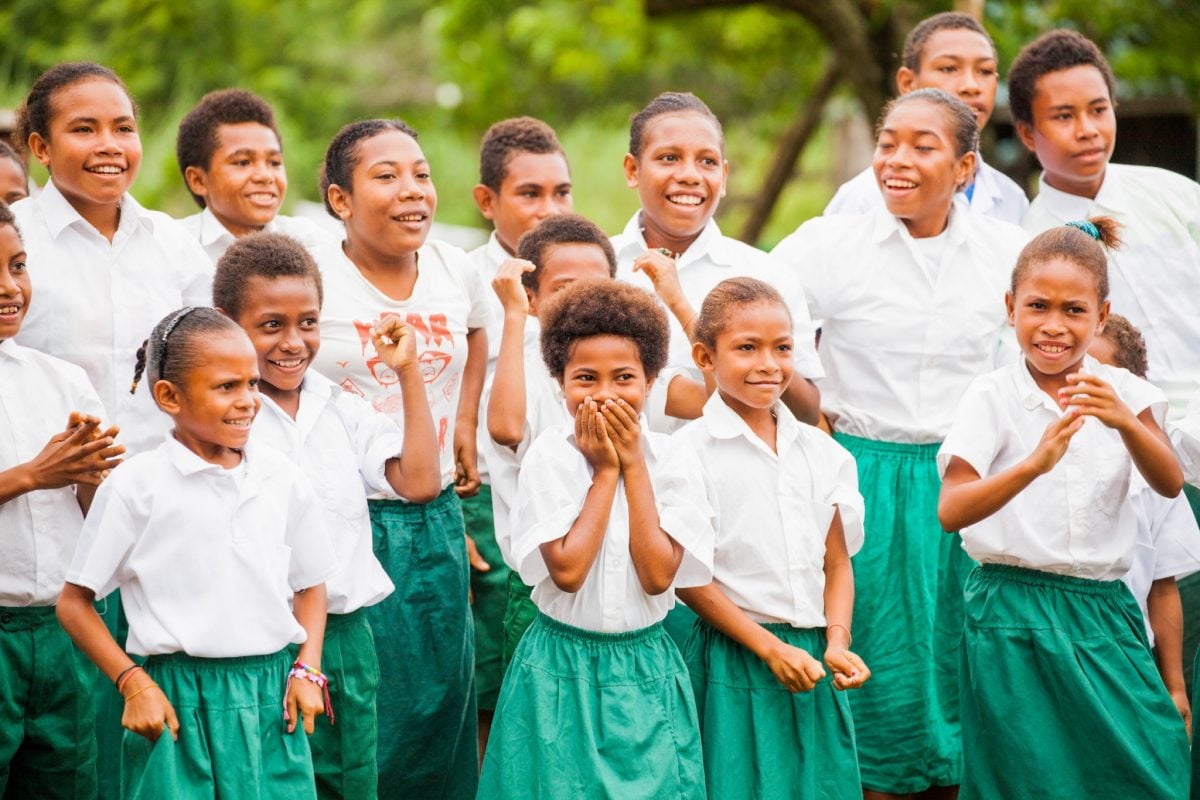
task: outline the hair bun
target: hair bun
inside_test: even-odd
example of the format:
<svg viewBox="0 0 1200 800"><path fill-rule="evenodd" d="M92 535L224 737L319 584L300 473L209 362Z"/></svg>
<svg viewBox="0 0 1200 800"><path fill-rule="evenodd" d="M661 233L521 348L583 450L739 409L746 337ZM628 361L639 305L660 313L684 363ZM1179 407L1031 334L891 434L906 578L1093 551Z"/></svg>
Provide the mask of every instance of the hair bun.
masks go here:
<svg viewBox="0 0 1200 800"><path fill-rule="evenodd" d="M1099 216L1080 220L1076 220L1065 223L1065 227L1070 227L1081 231L1102 244L1106 249L1117 249L1121 244L1119 233L1122 226L1116 219L1108 216Z"/></svg>

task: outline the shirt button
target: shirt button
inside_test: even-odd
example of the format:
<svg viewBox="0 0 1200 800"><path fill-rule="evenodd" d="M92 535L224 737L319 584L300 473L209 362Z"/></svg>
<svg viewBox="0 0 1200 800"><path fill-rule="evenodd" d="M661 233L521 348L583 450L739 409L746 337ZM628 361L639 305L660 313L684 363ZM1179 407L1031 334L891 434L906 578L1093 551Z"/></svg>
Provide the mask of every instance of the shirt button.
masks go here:
<svg viewBox="0 0 1200 800"><path fill-rule="evenodd" d="M13 618L13 614L6 612L0 615L0 623L7 624L11 622Z"/></svg>

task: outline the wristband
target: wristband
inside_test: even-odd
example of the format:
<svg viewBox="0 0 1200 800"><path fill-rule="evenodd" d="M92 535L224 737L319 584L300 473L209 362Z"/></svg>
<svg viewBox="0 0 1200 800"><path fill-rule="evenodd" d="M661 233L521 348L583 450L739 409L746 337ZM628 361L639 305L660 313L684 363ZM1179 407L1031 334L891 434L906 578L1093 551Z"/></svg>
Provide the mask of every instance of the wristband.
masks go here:
<svg viewBox="0 0 1200 800"><path fill-rule="evenodd" d="M848 649L852 644L853 638L850 630L847 626L837 623L827 625L827 634L830 628L841 628L846 632L849 640L847 644Z"/></svg>
<svg viewBox="0 0 1200 800"><path fill-rule="evenodd" d="M322 689L324 697L324 710L330 721L331 725L334 724L334 715L328 685L328 677L318 670L297 660L293 664L288 676L289 683L292 678L310 681ZM284 706L285 719L288 719L287 704L287 691L285 691Z"/></svg>
<svg viewBox="0 0 1200 800"><path fill-rule="evenodd" d="M142 669L141 666L135 663L124 669L117 677L114 682L118 692L123 694L123 688L135 671Z"/></svg>

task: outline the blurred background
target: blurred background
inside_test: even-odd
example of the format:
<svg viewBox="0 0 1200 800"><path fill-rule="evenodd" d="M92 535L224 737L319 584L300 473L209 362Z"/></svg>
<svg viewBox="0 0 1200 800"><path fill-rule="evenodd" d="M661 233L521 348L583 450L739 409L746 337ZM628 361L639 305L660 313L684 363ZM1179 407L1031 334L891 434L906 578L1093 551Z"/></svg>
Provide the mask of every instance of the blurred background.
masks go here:
<svg viewBox="0 0 1200 800"><path fill-rule="evenodd" d="M329 138L347 121L374 116L402 117L417 129L439 191L438 222L483 229L469 192L478 179L478 140L491 121L524 113L543 118L556 128L572 163L576 209L617 233L637 206L635 193L625 187L621 167L631 114L662 90L691 90L703 98L723 120L732 177L718 218L725 233L768 247L822 209L838 185L869 162L873 121L889 94L904 36L923 16L957 7L984 20L999 49L1002 78L1021 45L1049 27L1079 29L1103 47L1118 77L1118 161L1157 164L1197 178L1197 99L1200 95L1200 4L1194 0L959 0L778 0L768 3L713 0L441 0L5 0L0 5L0 128L40 71L62 60L95 60L116 69L139 100L145 159L133 192L143 204L181 217L196 210L185 191L174 158L175 128L180 117L208 90L231 86L250 88L274 104L283 132L289 178L288 206L317 200L316 171ZM985 156L1028 186L1035 186L1036 166L1011 134L1002 86L996 115L985 136Z"/></svg>

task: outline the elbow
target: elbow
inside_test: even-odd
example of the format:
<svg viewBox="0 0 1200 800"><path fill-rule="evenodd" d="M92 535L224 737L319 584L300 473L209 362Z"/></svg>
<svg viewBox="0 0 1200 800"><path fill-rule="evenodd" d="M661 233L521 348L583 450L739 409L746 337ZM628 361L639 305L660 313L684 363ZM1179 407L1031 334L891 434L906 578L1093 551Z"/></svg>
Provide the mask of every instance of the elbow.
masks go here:
<svg viewBox="0 0 1200 800"><path fill-rule="evenodd" d="M673 586L675 576L673 571L669 574L657 571L638 572L638 580L644 592L650 596L658 596L663 594L669 590Z"/></svg>
<svg viewBox="0 0 1200 800"><path fill-rule="evenodd" d="M937 512L938 520L944 532L949 533L956 533L962 526L962 521L949 504L939 499Z"/></svg>
<svg viewBox="0 0 1200 800"><path fill-rule="evenodd" d="M558 589L564 592L572 594L577 592L582 588L586 575L573 570L561 569L550 569L550 576L553 582Z"/></svg>
<svg viewBox="0 0 1200 800"><path fill-rule="evenodd" d="M430 503L437 499L441 492L440 481L433 479L422 481L422 485L416 488L416 490L409 493L406 498L411 502L422 505Z"/></svg>
<svg viewBox="0 0 1200 800"><path fill-rule="evenodd" d="M1181 472L1177 471L1162 483L1162 487L1156 487L1158 492L1163 496L1167 498L1177 498L1182 491L1184 482Z"/></svg>
<svg viewBox="0 0 1200 800"><path fill-rule="evenodd" d="M492 424L489 420L488 432L493 442L502 447L513 448L517 447L522 443L524 436L524 426L509 425L504 423Z"/></svg>

